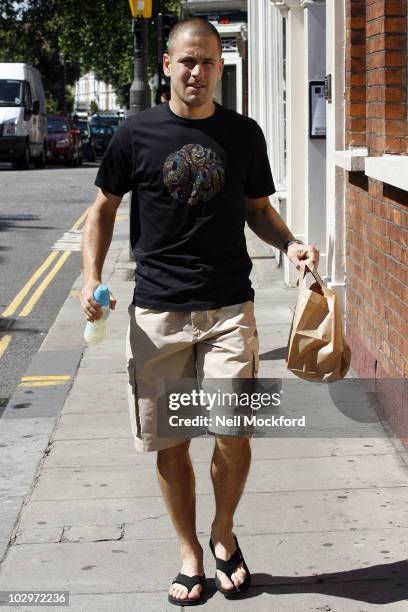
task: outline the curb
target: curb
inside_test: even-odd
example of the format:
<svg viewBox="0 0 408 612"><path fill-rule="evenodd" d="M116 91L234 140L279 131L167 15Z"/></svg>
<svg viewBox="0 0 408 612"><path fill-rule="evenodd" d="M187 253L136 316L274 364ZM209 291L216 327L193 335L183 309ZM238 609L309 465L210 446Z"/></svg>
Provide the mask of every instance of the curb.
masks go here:
<svg viewBox="0 0 408 612"><path fill-rule="evenodd" d="M65 376L56 385L31 387L17 386L0 418L2 461L0 476L0 484L2 495L0 501L0 513L2 517L0 528L0 566L14 540L21 512L29 500L40 474L44 460L50 451L52 436L58 424L62 409L69 394L82 359L86 345L83 335L85 321L79 306L77 296L82 286L82 272L76 279L53 324L37 352L33 357L22 379L31 376L40 377L49 376ZM104 267L104 277L108 282L112 277L123 252L128 253L128 237L117 233L113 235L110 249L107 255Z"/></svg>

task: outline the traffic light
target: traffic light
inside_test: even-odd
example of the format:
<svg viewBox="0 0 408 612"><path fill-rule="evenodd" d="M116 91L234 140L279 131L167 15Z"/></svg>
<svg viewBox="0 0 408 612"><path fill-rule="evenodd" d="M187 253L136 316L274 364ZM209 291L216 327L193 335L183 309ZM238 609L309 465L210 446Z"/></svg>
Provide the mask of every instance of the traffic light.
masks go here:
<svg viewBox="0 0 408 612"><path fill-rule="evenodd" d="M162 13L160 12L157 16L157 63L160 64L162 60L163 53L167 51L168 40L170 32L172 28L178 21L178 17L176 12L166 12Z"/></svg>
<svg viewBox="0 0 408 612"><path fill-rule="evenodd" d="M135 18L139 17L150 18L152 17L152 0L129 0L129 3L132 15Z"/></svg>

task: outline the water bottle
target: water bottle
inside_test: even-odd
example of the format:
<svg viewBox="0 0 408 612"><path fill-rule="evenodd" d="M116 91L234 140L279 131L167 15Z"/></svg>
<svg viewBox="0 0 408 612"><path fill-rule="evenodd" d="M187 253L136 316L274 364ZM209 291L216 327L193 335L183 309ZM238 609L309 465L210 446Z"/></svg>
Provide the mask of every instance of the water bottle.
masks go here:
<svg viewBox="0 0 408 612"><path fill-rule="evenodd" d="M110 295L108 287L102 284L95 289L93 296L96 301L102 306L102 316L100 319L93 322L88 321L85 327L84 333L84 337L87 343L94 345L99 343L104 340L106 332L105 327L105 322L110 312Z"/></svg>

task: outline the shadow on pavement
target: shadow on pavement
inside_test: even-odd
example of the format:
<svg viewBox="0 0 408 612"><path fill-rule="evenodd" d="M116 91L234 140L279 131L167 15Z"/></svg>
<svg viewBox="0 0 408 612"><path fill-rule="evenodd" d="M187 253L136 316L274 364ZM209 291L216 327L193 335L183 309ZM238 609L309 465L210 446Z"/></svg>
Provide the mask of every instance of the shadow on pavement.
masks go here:
<svg viewBox="0 0 408 612"><path fill-rule="evenodd" d="M252 573L252 587L241 595L240 599L252 599L264 593L274 595L312 593L353 600L371 604L381 605L403 601L408 599L408 560L403 560L397 562L353 570L298 577L292 576L280 576L263 573ZM212 598L216 592L215 581L207 578L207 583L205 600ZM327 610L331 610L329 601Z"/></svg>

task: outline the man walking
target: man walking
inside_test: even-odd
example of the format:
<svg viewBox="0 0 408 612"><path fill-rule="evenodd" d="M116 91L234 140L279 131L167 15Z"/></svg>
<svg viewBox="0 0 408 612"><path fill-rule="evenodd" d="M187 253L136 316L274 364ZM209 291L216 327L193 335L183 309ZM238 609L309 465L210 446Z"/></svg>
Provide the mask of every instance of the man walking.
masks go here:
<svg viewBox="0 0 408 612"><path fill-rule="evenodd" d="M157 451L157 473L163 495L180 541L181 569L169 590L168 600L177 605L200 604L204 583L203 551L196 533L195 478L189 451L190 439L158 436L160 381L167 379L196 379L201 383L207 379L224 378L236 381L256 377L258 364L258 342L253 305L254 293L249 280L251 262L247 252L244 233L245 221L260 238L284 251L298 269L302 260L309 259L317 265L320 252L314 247L298 242L267 199L275 190L267 155L265 139L256 122L224 108L212 100L215 88L222 75L223 65L221 41L216 28L200 17L178 22L170 34L168 51L163 60L165 74L171 78L171 100L127 119L118 129L104 157L95 182L99 189L96 200L89 210L83 241L83 262L84 284L81 293L81 305L86 318L91 321L101 317L100 308L93 298L93 291L101 282L103 264L112 238L115 216L123 195L132 190L131 240L137 264L135 289L129 312L127 347L129 409L135 448L141 452ZM232 599L250 586L250 573L233 531L233 516L243 491L250 465L250 434L235 426L225 434L209 430L216 436L211 470L216 506L211 532L210 546L216 560L216 586L223 594Z"/></svg>

